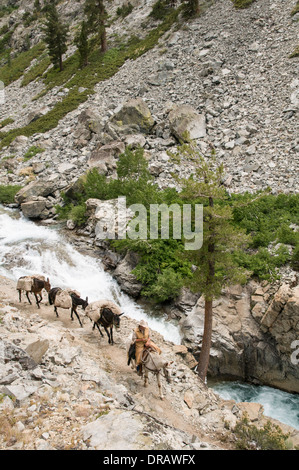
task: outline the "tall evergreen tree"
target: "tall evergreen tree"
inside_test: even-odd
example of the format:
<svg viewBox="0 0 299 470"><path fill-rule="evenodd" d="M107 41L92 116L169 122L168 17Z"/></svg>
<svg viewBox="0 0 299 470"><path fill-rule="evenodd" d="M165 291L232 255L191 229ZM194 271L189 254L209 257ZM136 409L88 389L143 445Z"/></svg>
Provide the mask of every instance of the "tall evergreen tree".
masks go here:
<svg viewBox="0 0 299 470"><path fill-rule="evenodd" d="M232 224L232 208L224 201L229 197L221 183L223 172L222 166L216 166L213 158L206 161L194 150L189 151L188 155L196 164L196 173L194 177L180 181L183 188L181 196L189 201L201 201L203 205L203 245L199 250L189 251L188 255L197 268L192 279L192 285L193 289L202 293L204 297L204 329L201 349L197 371L201 379L205 380L207 373L209 362L212 334L213 310L213 300L220 296L222 289L226 286L245 281L249 273L234 262L233 253L245 247L249 240L245 233L235 228Z"/></svg>
<svg viewBox="0 0 299 470"><path fill-rule="evenodd" d="M105 52L107 49L106 23L108 15L103 0L86 0L84 12L85 12L87 19L87 24L89 31L97 33L101 47L101 52Z"/></svg>
<svg viewBox="0 0 299 470"><path fill-rule="evenodd" d="M87 25L85 21L83 21L81 25L81 29L79 34L78 35L75 40L76 45L77 45L80 56L80 68L85 67L88 63L88 58L90 50L89 44L88 41L88 32Z"/></svg>
<svg viewBox="0 0 299 470"><path fill-rule="evenodd" d="M54 2L52 2L48 7L45 26L44 30L45 34L45 41L48 47L49 55L54 66L54 67L58 67L62 72L63 69L63 61L62 59L63 55L67 50L67 46L66 44L68 32L68 26L62 23L60 19Z"/></svg>

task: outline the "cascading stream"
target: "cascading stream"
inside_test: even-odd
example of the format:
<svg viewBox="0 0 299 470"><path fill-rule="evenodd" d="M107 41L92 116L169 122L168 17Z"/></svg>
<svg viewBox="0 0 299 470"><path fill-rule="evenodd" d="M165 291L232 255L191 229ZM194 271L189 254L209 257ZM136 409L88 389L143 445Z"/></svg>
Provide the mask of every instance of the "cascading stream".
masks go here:
<svg viewBox="0 0 299 470"><path fill-rule="evenodd" d="M63 237L56 228L39 226L26 219L16 211L0 206L0 274L16 281L21 276L29 274L42 274L50 278L51 287L72 288L80 292L82 298L88 297L90 302L102 299L109 299L115 301L127 316L137 320L144 318L151 328L161 334L164 338L177 344L181 343L179 328L174 324L166 320L165 316L158 317L142 308L128 296L122 292L117 283L109 274L105 272L99 260L80 253L69 243Z"/></svg>
<svg viewBox="0 0 299 470"><path fill-rule="evenodd" d="M168 321L163 316L157 317L152 312L147 312L129 297L121 291L117 283L109 274L105 272L99 260L89 256L81 254L68 243L55 227L47 227L39 226L26 219L17 211L5 208L0 205L0 275L7 277L16 281L20 276L28 274L46 274L50 279L52 287L70 287L79 291L84 299L87 295L90 302L106 298L115 301L129 317L137 320L144 318L152 329L162 334L164 338L177 344L181 344L181 336L178 326ZM223 399L232 399L238 402L243 401L252 401L260 403L264 406L265 416L270 416L299 429L299 395L290 394L268 387L259 387L248 384L241 384L233 382L209 384Z"/></svg>

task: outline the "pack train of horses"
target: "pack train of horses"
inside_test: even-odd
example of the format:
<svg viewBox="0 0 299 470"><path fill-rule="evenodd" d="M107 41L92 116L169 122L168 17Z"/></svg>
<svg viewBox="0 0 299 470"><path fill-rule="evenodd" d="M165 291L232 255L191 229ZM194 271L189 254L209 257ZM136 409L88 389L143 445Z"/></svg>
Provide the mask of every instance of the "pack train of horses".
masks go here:
<svg viewBox="0 0 299 470"><path fill-rule="evenodd" d="M108 343L114 345L113 334L113 327L120 329L120 317L124 314L114 302L108 300L104 300L88 303L88 297L84 300L77 291L58 287L51 288L50 280L41 275L29 275L18 278L16 290L17 289L19 293L19 301L22 302L22 292L24 292L30 305L32 305L29 294L34 294L38 310L43 299L42 294L44 288L48 294L48 300L49 304L54 306L54 312L58 318L59 316L57 308L67 309L71 309L71 319L72 321L74 312L82 329L83 325L77 310L79 306L83 309L85 315L93 324L92 331L96 326L103 338L103 334L100 327L103 327L108 337ZM153 351L145 350L142 361L144 372L144 387L148 387L148 372L152 372L156 376L159 389L159 396L163 401L164 397L161 382L161 377L163 374L169 384L171 382L170 373L170 363ZM130 337L127 342L127 364L134 368L135 359L134 350Z"/></svg>

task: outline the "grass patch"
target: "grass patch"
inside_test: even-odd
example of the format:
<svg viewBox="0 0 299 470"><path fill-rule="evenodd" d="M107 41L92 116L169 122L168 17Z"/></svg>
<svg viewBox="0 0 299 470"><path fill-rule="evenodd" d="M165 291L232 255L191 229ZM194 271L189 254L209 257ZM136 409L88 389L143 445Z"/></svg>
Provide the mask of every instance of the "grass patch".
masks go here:
<svg viewBox="0 0 299 470"><path fill-rule="evenodd" d="M290 55L289 57L291 58L298 57L299 55L299 44L295 49Z"/></svg>
<svg viewBox="0 0 299 470"><path fill-rule="evenodd" d="M1 129L10 124L14 123L14 119L10 118L7 118L0 122L0 129Z"/></svg>
<svg viewBox="0 0 299 470"><path fill-rule="evenodd" d="M6 86L18 79L24 74L24 70L28 68L31 64L32 60L38 57L45 51L45 45L42 41L29 50L21 53L15 58L11 60L11 62L0 69L0 80L3 81Z"/></svg>
<svg viewBox="0 0 299 470"><path fill-rule="evenodd" d="M14 200L15 196L17 193L22 187L23 186L15 185L10 185L6 186L4 185L0 185L0 203L3 204L8 204L16 202Z"/></svg>
<svg viewBox="0 0 299 470"><path fill-rule="evenodd" d="M235 8L240 9L244 9L249 7L255 0L232 0L233 4L234 4Z"/></svg>
<svg viewBox="0 0 299 470"><path fill-rule="evenodd" d="M35 156L36 154L44 152L44 149L36 146L31 146L25 154L23 160L25 162L29 160Z"/></svg>
<svg viewBox="0 0 299 470"><path fill-rule="evenodd" d="M94 93L94 86L98 83L108 79L113 76L128 59L135 59L154 47L165 32L168 31L177 19L179 10L171 12L163 22L156 28L149 33L145 39L131 38L126 45L109 49L105 54L101 54L98 49L94 49L89 58L89 64L85 67L79 70L79 53L77 51L64 62L64 69L61 73L58 69L53 68L42 76L47 87L38 97L45 95L52 88L56 86L64 86L70 89L68 96L55 105L53 109L33 122L22 128L14 129L6 133L0 134L1 141L0 148L7 146L19 135L24 135L29 137L36 133L44 133L56 127L61 119L67 114L75 109L88 98L90 94ZM34 58L39 56L44 52L45 46L42 42L26 53L23 53L18 56L18 63L12 62L12 67L3 67L0 71L0 79L8 82L20 77L24 70L31 62ZM80 87L85 91L79 92ZM19 65L15 71L15 65Z"/></svg>
<svg viewBox="0 0 299 470"><path fill-rule="evenodd" d="M297 13L299 12L299 2L298 0L295 6L291 12L291 16L293 16Z"/></svg>
<svg viewBox="0 0 299 470"><path fill-rule="evenodd" d="M38 78L43 76L43 75L51 64L51 62L50 58L47 53L41 55L39 62L28 71L24 76L21 85L23 87L27 85Z"/></svg>

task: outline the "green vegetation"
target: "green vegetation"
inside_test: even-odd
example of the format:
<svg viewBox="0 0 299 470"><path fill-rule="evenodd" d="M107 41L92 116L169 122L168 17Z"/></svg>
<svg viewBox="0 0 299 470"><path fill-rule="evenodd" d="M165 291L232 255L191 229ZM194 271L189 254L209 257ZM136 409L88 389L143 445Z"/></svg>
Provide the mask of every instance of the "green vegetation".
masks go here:
<svg viewBox="0 0 299 470"><path fill-rule="evenodd" d="M10 118L7 118L3 120L0 123L0 129L1 129L6 126L10 124L14 123L14 119Z"/></svg>
<svg viewBox="0 0 299 470"><path fill-rule="evenodd" d="M291 16L293 16L297 13L299 12L299 2L298 0L295 6L291 12Z"/></svg>
<svg viewBox="0 0 299 470"><path fill-rule="evenodd" d="M232 0L233 4L234 4L235 8L240 9L248 8L255 0Z"/></svg>
<svg viewBox="0 0 299 470"><path fill-rule="evenodd" d="M127 16L132 12L134 7L133 6L129 1L127 4L122 5L122 6L117 8L117 15L123 17L121 18L125 18Z"/></svg>
<svg viewBox="0 0 299 470"><path fill-rule="evenodd" d="M299 224L299 195L274 194L262 194L225 195L224 199L215 199L214 203L223 215L230 211L230 225L233 232L243 232L249 237L247 249L236 249L236 244L231 262L242 270L250 272L252 277L259 279L276 279L278 275L278 268L290 262L295 270L299 267L299 233L294 230ZM189 190L179 194L173 189L160 190L153 182L148 170L148 164L143 154L143 149L132 150L128 148L119 158L117 165L117 179L109 179L94 169L81 178L73 188L64 195L64 206L56 208L62 220L70 218L80 226L86 222L85 201L90 198L97 198L103 200L114 199L120 196L126 196L127 207L136 203L143 204L149 212L150 204L179 204L190 203L194 209L195 203L200 203L207 207L207 201L201 197L194 198L194 187L190 185ZM140 260L133 273L144 286L142 295L159 302L175 297L183 284L192 285L196 278L192 272L192 265L203 265L200 261L195 262L184 249L184 239L161 239L160 234L159 239L137 240L128 239L111 241L111 247L120 251L130 250L139 254ZM216 265L217 279L226 274L223 266L224 255ZM226 232L222 229L226 242Z"/></svg>
<svg viewBox="0 0 299 470"><path fill-rule="evenodd" d="M14 198L17 193L21 188L21 186L13 185L6 186L2 185L0 185L0 203L3 204L9 204L14 202Z"/></svg>
<svg viewBox="0 0 299 470"><path fill-rule="evenodd" d="M264 426L259 428L254 425L249 423L248 417L245 415L236 425L233 431L237 439L236 444L237 450L290 450L292 446L289 440L290 434L285 434L278 425L272 424L269 419Z"/></svg>
<svg viewBox="0 0 299 470"><path fill-rule="evenodd" d="M291 58L298 57L299 55L299 44L295 49L290 55L289 57Z"/></svg>
<svg viewBox="0 0 299 470"><path fill-rule="evenodd" d="M68 26L62 23L55 5L55 3L50 3L48 11L46 15L46 21L44 30L45 34L45 41L48 47L48 52L55 69L58 68L61 72L63 69L63 61L62 59L63 55L67 50L67 44Z"/></svg>
<svg viewBox="0 0 299 470"><path fill-rule="evenodd" d="M255 196L256 200L247 205L248 194L236 195L231 197L232 202L237 203L234 210L234 223L238 226L242 227L253 238L248 251L244 252L239 252L235 255L240 265L250 270L253 276L257 276L260 279L275 279L277 276L277 268L289 262L296 267L296 257L298 257L299 233L291 225L299 226L299 196L291 194L280 194L276 196L268 194ZM286 245L293 247L293 255L289 255L289 250ZM272 253L266 248L270 245L273 245Z"/></svg>
<svg viewBox="0 0 299 470"><path fill-rule="evenodd" d="M45 45L42 41L29 50L21 53L13 59L5 66L0 68L0 80L3 81L6 86L18 79L23 75L25 70L30 66L32 60L40 56L45 49Z"/></svg>
<svg viewBox="0 0 299 470"><path fill-rule="evenodd" d="M94 91L94 86L98 83L109 78L115 74L128 58L134 60L155 46L160 38L172 25L177 20L178 10L170 12L162 23L154 29L143 39L133 37L125 44L108 49L105 53L100 53L95 43L89 56L88 65L80 69L80 55L78 50L64 62L64 68L61 73L58 69L52 68L42 75L46 88L40 96L56 86L63 86L70 89L68 95L54 106L48 113L26 126L2 134L0 148L8 145L19 135L24 135L28 137L36 133L43 133L56 127L58 123L66 114L75 109L89 97ZM13 60L10 66L0 67L0 78L6 85L19 78L34 58L40 57L45 50L45 43L40 43L27 51L22 53ZM34 66L31 72L33 77L37 70ZM84 91L79 91L80 87Z"/></svg>
<svg viewBox="0 0 299 470"><path fill-rule="evenodd" d="M44 149L36 146L31 146L25 154L23 160L26 161L30 160L33 157L37 154L40 153L44 152Z"/></svg>
<svg viewBox="0 0 299 470"><path fill-rule="evenodd" d="M40 56L38 61L37 64L30 68L30 70L24 74L23 79L21 85L22 87L27 85L31 82L42 76L51 64L51 62L50 58L47 53L47 51Z"/></svg>

